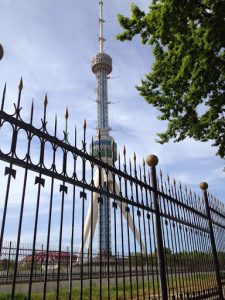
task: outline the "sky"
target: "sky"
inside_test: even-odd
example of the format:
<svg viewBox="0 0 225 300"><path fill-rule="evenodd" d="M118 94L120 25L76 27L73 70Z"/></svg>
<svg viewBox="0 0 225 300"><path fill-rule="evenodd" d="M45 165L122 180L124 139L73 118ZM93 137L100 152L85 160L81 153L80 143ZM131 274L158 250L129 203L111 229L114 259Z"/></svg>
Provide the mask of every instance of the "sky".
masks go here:
<svg viewBox="0 0 225 300"><path fill-rule="evenodd" d="M40 119L43 114L43 102L46 92L48 96L48 106L47 115L49 129L53 128L56 113L59 121L59 128L64 128L64 113L67 106L69 111L69 129L72 133L76 123L78 135L81 140L83 120L87 120L89 141L94 134L97 121L97 109L95 99L96 80L94 75L91 71L91 59L98 51L98 0L71 1L47 0L2 0L0 14L0 41L4 49L4 56L0 64L0 89L7 82L6 108L9 112L13 110L13 103L17 98L19 80L22 75L24 85L21 104L23 108L23 118L28 120L30 106L33 98L35 108L34 123L40 127ZM150 47L142 45L138 36L131 42L121 42L116 40L115 36L122 31L117 20L117 13L129 15L131 0L105 0L104 6L105 30L105 51L113 58L113 68L112 77L109 81L109 100L116 103L109 107L109 123L113 130L112 134L121 151L126 144L127 156L133 157L133 152L135 152L139 163L150 154L156 154L159 159L158 169L162 169L163 173L168 174L200 193L199 184L202 180L208 182L210 191L223 201L224 197L224 161L215 155L217 149L211 146L211 142L203 143L188 139L179 143L170 142L161 146L156 141L158 132L163 132L166 128L166 123L157 120L158 112L143 99L135 88L144 76L151 68L153 61L153 57ZM150 1L142 0L136 0L135 3L146 10ZM0 144L8 139L6 134L0 133ZM2 178L1 189L4 185Z"/></svg>

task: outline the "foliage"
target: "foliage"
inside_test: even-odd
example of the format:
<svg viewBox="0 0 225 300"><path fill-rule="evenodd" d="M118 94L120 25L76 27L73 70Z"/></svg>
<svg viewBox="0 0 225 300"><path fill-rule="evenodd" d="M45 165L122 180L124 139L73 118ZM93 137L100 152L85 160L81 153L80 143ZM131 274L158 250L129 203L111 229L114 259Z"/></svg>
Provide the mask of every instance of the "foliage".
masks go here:
<svg viewBox="0 0 225 300"><path fill-rule="evenodd" d="M27 300L28 298L28 297L21 293L17 293L14 298L14 300ZM0 294L0 300L11 300L11 294Z"/></svg>
<svg viewBox="0 0 225 300"><path fill-rule="evenodd" d="M140 35L144 44L149 44L153 51L155 59L152 69L146 76L141 85L137 88L146 100L160 111L159 120L168 120L168 127L166 132L158 134L160 143L164 143L173 138L176 143L188 137L205 142L212 139L213 145L218 147L217 155L223 158L225 157L225 120L224 116L225 108L225 0L153 0L147 12L140 10L138 6L131 4L131 18L118 15L119 22L125 31L116 37L121 41L132 40L134 36Z"/></svg>
<svg viewBox="0 0 225 300"><path fill-rule="evenodd" d="M0 271L6 271L8 268L8 271L13 269L14 265L14 262L11 260L7 260L9 259L5 258L1 260L0 261Z"/></svg>

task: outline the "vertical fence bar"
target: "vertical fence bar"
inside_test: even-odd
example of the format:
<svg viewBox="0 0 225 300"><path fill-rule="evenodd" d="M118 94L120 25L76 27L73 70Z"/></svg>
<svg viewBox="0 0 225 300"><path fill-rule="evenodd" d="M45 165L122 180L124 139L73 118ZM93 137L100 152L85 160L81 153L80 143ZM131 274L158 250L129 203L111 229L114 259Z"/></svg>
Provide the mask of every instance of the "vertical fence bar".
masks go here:
<svg viewBox="0 0 225 300"><path fill-rule="evenodd" d="M9 247L9 252L7 265L7 269L6 282L8 281L10 268L11 266L11 253L12 243L10 240Z"/></svg>
<svg viewBox="0 0 225 300"><path fill-rule="evenodd" d="M211 216L209 203L208 198L207 190L208 188L208 184L205 182L201 182L200 185L201 190L202 188L205 204L206 214L208 219L209 229L210 238L211 244L212 253L214 262L215 271L216 275L217 287L218 287L219 299L223 300L224 299L223 294L222 284L221 280L219 263L217 253L216 245L215 240L214 233L213 229Z"/></svg>
<svg viewBox="0 0 225 300"><path fill-rule="evenodd" d="M125 232L123 224L122 208L124 204L125 203L121 203L120 216L121 234L121 241L122 247L121 251L122 257L122 269L123 287L123 296L125 300L126 298L126 286L125 269L125 261L124 257L125 253L124 244L124 240ZM130 244L129 235L128 237L128 244L129 262L129 272L130 286L131 298L132 296L132 272L131 265L130 248ZM119 187L120 195L122 192L121 177L120 176L118 177L119 181ZM118 153L118 165L120 171L121 169L121 162L120 153Z"/></svg>
<svg viewBox="0 0 225 300"><path fill-rule="evenodd" d="M157 156L153 155L149 155L146 160L147 164L150 166L151 174L151 180L152 186L154 190L152 192L152 198L155 211L155 218L156 234L157 250L158 254L157 256L158 260L159 272L161 291L161 298L162 300L166 300L168 299L167 292L167 282L165 265L165 261L163 245L162 231L161 224L160 216L159 203L157 188L156 165L158 164L158 160Z"/></svg>

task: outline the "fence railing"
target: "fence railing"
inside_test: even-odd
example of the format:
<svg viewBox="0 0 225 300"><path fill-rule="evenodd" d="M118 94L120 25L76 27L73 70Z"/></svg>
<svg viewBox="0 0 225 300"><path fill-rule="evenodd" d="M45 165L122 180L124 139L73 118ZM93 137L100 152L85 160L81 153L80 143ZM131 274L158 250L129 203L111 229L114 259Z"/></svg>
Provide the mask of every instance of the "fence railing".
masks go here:
<svg viewBox="0 0 225 300"><path fill-rule="evenodd" d="M0 215L1 219L0 246L0 289L4 295L9 292L11 299L16 299L18 291L24 293L24 299L32 299L34 292L36 299L50 299L52 292L57 299L224 299L223 288L225 281L225 213L223 204L207 192L207 183L200 184L204 193L200 196L168 177L165 178L161 171L157 176L156 167L159 161L155 155L148 156L140 166L134 153L133 160L128 159L125 148L116 161L116 145L112 141L111 150L102 157L102 149L97 144L104 139L100 131L87 148L87 125L84 121L82 144L78 147L77 132L75 128L72 142L68 133L69 114L66 110L64 137L59 139L57 117L52 128L47 122L47 95L44 100L44 110L40 126L34 126L34 106L32 102L29 120L25 122L22 117L21 98L23 84L21 79L17 102L12 113L8 113L5 105L6 97L6 86L3 93L0 111L0 174L1 198ZM58 247L52 247L57 243Z"/></svg>

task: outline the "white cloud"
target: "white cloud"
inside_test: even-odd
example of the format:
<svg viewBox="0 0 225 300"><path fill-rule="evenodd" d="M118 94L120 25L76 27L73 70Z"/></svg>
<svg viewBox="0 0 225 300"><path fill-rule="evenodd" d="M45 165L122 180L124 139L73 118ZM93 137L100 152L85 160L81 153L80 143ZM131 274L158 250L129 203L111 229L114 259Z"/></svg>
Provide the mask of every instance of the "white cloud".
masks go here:
<svg viewBox="0 0 225 300"><path fill-rule="evenodd" d="M92 128L96 126L97 113L96 104L89 98L95 98L94 90L96 85L94 75L91 71L90 60L97 51L97 33L98 1L89 0L79 1L65 0L66 1L52 0L48 1L40 0L27 1L23 0L11 1L4 0L1 5L0 18L0 43L4 45L5 55L0 64L0 86L4 86L6 80L8 88L7 93L6 108L12 112L12 103L16 101L18 82L22 74L24 81L24 89L21 103L24 108L23 116L27 121L32 98L34 98L35 109L34 122L35 126L40 126L40 119L43 115L43 101L45 93L48 93L49 104L47 113L49 130L53 132L55 114L58 114L58 124L61 138L64 127L64 109L69 106L69 120L70 138L73 139L74 124L77 124L79 141L82 137L82 126L84 118L87 118L89 141L95 132ZM105 17L107 21L105 31L107 41L105 50L113 57L113 75L120 76L109 81L109 98L112 102L117 101L121 102L110 107L110 121L113 128L121 130L112 132L120 150L125 143L127 150L128 156L133 156L133 151L135 151L140 162L150 153L158 154L160 163L159 167L198 190L199 181L204 180L210 182L210 189L223 199L224 161L215 156L216 149L212 148L209 143L200 143L189 139L179 144L169 143L165 145L160 145L155 142L157 132L162 132L167 125L157 120L157 112L141 98L134 86L139 84L145 73L150 69L153 58L149 47L141 45L138 37L132 42L121 43L114 38L121 30L116 18L118 11L129 16L129 5L131 1L117 1L105 1ZM145 10L149 2L139 0L135 2ZM6 183L1 179L0 184Z"/></svg>

